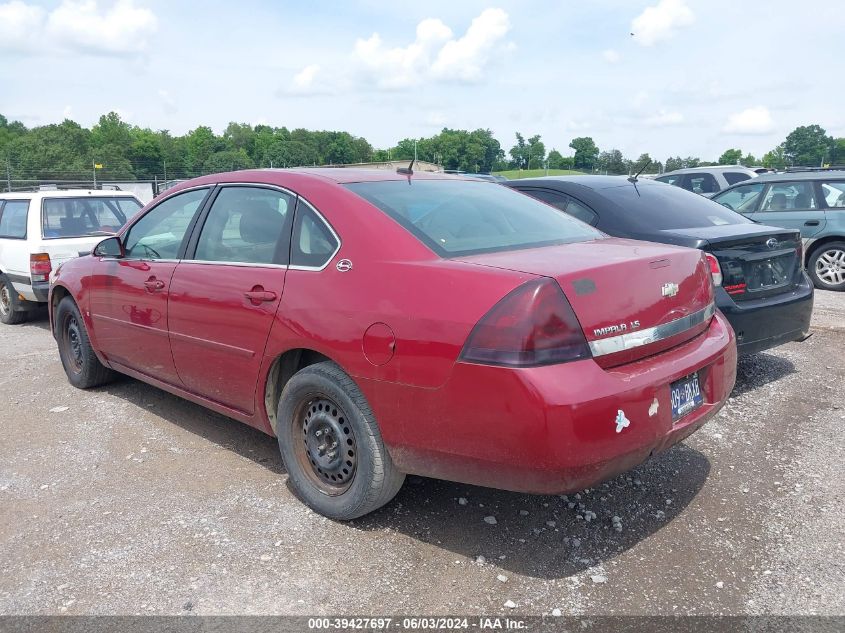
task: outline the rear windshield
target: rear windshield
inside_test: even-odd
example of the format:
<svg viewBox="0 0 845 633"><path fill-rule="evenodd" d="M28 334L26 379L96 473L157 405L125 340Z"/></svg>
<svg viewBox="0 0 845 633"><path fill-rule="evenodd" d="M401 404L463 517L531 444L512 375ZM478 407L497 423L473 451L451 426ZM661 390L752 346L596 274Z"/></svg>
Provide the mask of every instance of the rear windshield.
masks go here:
<svg viewBox="0 0 845 633"><path fill-rule="evenodd" d="M619 221L637 232L650 232L654 230L675 230L724 225L749 224L754 222L731 210L698 194L676 187L653 184L638 184L601 189L601 194L620 207Z"/></svg>
<svg viewBox="0 0 845 633"><path fill-rule="evenodd" d="M384 211L437 253L444 257L536 247L597 239L604 236L599 231L533 198L500 185L491 183L456 180L405 180L355 183L345 185L352 191Z"/></svg>
<svg viewBox="0 0 845 633"><path fill-rule="evenodd" d="M121 197L92 197L45 198L42 203L42 232L45 239L80 237L114 234L141 208L141 204L134 198L125 196Z"/></svg>

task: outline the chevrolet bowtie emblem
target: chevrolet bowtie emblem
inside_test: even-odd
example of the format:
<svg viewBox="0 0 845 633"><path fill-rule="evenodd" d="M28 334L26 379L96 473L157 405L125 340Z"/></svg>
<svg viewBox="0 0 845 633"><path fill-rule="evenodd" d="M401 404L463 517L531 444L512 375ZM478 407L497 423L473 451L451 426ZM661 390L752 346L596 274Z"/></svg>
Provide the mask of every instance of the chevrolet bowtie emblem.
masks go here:
<svg viewBox="0 0 845 633"><path fill-rule="evenodd" d="M662 285L662 297L673 297L677 295L679 291L679 287L676 283L669 282Z"/></svg>

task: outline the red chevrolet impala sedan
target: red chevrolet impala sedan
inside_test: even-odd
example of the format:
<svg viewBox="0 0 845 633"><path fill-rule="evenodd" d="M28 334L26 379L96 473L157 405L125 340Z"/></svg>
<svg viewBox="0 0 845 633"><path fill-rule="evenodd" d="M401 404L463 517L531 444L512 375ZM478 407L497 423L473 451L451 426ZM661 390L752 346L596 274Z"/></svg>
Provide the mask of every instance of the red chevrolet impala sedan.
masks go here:
<svg viewBox="0 0 845 633"><path fill-rule="evenodd" d="M198 178L169 191L142 210L117 236L102 241L90 255L69 261L57 271L50 296L51 322L68 380L80 389L101 385L119 371L277 436L292 488L314 510L335 519L353 519L384 505L397 493L407 473L532 493L577 491L632 467L692 433L719 410L735 382L736 348L732 331L715 308L710 270L700 251L612 238L525 195L492 183L435 174L335 169L241 171Z"/></svg>

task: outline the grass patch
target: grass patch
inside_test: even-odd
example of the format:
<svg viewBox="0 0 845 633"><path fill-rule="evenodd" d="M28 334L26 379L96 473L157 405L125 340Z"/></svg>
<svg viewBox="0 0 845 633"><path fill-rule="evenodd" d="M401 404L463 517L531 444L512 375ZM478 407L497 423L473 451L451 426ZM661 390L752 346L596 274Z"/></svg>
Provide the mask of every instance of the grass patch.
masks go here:
<svg viewBox="0 0 845 633"><path fill-rule="evenodd" d="M493 172L497 175L500 175L512 180L515 179L549 176L570 175L582 175L583 172L573 170L557 169L549 169L547 174L545 169L532 169L530 170L510 170L497 172Z"/></svg>

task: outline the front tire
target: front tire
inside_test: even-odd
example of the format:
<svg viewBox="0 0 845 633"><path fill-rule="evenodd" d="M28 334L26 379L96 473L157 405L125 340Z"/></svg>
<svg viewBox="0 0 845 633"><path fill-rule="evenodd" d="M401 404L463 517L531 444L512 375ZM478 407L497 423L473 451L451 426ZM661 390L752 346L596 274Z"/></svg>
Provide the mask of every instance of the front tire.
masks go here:
<svg viewBox="0 0 845 633"><path fill-rule="evenodd" d="M60 358L70 383L77 388L86 389L103 385L114 379L114 372L100 363L91 345L83 319L75 302L68 296L61 300L56 311L56 329Z"/></svg>
<svg viewBox="0 0 845 633"><path fill-rule="evenodd" d="M277 431L281 453L293 490L300 499L318 513L335 520L351 520L372 512L390 501L402 486L405 475L396 469L383 443L380 432L368 403L352 379L333 362L322 362L307 367L296 373L285 386L279 401Z"/></svg>
<svg viewBox="0 0 845 633"><path fill-rule="evenodd" d="M840 291L845 290L845 242L832 242L823 245L813 252L808 263L808 270L816 288L826 290Z"/></svg>
<svg viewBox="0 0 845 633"><path fill-rule="evenodd" d="M26 321L29 314L25 311L18 310L19 302L18 294L11 282L5 275L0 274L0 322L7 325L14 325Z"/></svg>

